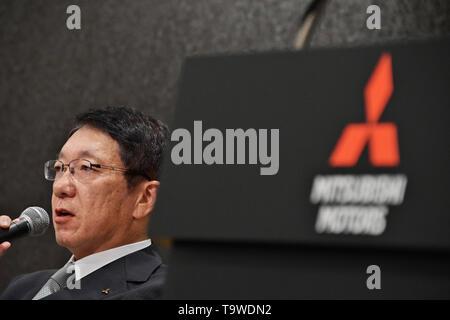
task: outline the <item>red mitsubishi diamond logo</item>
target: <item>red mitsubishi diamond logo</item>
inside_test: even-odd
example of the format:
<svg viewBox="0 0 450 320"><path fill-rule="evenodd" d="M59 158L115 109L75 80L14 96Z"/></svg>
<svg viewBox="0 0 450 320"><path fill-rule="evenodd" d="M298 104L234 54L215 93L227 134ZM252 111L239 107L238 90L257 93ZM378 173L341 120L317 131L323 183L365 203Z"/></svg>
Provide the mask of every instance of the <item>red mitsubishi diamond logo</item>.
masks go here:
<svg viewBox="0 0 450 320"><path fill-rule="evenodd" d="M365 101L366 123L350 123L344 129L329 159L330 165L334 167L350 167L356 164L366 144L369 144L369 161L373 166L384 167L397 166L400 160L396 125L391 122L385 122L379 123L378 121L392 94L393 88L392 68L391 55L385 52L380 58L365 88L364 95Z"/></svg>

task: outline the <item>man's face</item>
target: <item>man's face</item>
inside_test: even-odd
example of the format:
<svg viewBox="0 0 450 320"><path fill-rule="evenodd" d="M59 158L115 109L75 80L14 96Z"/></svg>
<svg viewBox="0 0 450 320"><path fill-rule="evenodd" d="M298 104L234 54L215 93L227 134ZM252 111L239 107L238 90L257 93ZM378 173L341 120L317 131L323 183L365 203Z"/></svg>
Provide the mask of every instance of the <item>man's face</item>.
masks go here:
<svg viewBox="0 0 450 320"><path fill-rule="evenodd" d="M128 191L125 176L121 172L104 169L95 169L90 175L88 181L81 182L77 180L76 175L72 176L68 170L58 180L54 181L52 199L52 213L56 239L58 244L67 248L73 253L77 259L87 255L127 243L127 229L133 220L131 215L135 201L132 194ZM124 168L119 153L119 144L107 134L93 127L85 126L74 133L67 141L61 150L59 159L66 164L75 159L86 159L93 163L106 165L120 168ZM68 211L71 215L67 215L63 212Z"/></svg>

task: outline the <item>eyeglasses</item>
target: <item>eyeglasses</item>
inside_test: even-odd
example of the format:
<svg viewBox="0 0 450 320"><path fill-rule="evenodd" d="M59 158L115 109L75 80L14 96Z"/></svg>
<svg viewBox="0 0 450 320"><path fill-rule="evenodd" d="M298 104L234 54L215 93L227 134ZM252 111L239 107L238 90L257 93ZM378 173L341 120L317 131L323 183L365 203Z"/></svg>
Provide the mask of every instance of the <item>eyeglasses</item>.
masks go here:
<svg viewBox="0 0 450 320"><path fill-rule="evenodd" d="M100 172L96 169L107 169L121 172L126 173L130 173L144 176L149 180L153 180L145 174L137 173L127 169L93 163L88 160L84 159L75 159L66 164L59 160L50 160L45 163L44 168L44 175L47 180L52 181L58 180L61 176L62 177L67 168L73 177L78 181L83 183L93 178L97 174Z"/></svg>

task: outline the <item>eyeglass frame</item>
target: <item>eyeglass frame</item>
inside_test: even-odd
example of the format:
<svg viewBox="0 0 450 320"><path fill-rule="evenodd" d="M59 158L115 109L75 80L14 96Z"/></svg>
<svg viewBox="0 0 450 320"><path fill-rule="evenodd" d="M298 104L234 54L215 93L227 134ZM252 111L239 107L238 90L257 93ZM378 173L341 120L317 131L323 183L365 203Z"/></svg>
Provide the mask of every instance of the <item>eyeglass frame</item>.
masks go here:
<svg viewBox="0 0 450 320"><path fill-rule="evenodd" d="M96 163L92 163L90 160L82 158L77 158L79 159L74 159L72 160L68 163L67 164L60 160L56 160L56 159L46 161L44 165L44 170L47 166L47 163L51 161L60 162L62 165L62 173L66 172L65 167L67 167L72 175L70 164L75 161L82 160L87 161L90 165L90 169L95 168L104 169L108 169L113 171L117 171L130 174L136 175L140 175L144 177L149 181L153 181L155 179L150 178L147 174L139 172L134 171L129 169L105 165ZM44 175L47 181L56 181L56 176L55 174L55 179L51 180L46 177L46 175Z"/></svg>

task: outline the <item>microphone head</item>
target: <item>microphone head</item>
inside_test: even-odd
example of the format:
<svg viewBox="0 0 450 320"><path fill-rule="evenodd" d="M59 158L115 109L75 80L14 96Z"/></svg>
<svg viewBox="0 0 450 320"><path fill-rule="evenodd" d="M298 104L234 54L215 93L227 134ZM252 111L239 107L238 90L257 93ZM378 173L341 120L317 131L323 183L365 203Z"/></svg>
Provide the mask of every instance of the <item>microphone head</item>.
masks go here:
<svg viewBox="0 0 450 320"><path fill-rule="evenodd" d="M45 232L49 225L50 221L48 213L43 209L39 207L29 207L24 210L21 214L19 218L25 219L28 223L30 229L29 234L35 236L41 235Z"/></svg>

